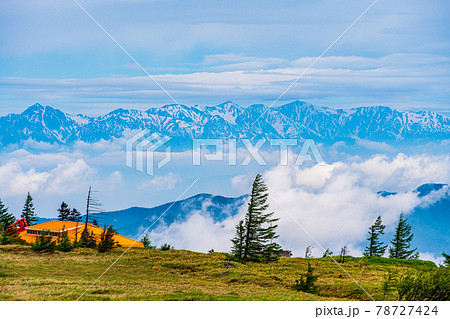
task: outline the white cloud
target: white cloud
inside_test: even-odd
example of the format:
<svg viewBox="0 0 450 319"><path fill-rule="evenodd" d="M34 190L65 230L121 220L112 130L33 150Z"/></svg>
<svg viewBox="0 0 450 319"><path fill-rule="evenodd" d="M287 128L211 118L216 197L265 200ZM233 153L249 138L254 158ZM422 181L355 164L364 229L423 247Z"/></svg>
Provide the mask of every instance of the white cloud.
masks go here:
<svg viewBox="0 0 450 319"><path fill-rule="evenodd" d="M164 175L157 175L142 183L141 187L144 188L150 188L165 189L169 190L174 188L175 186L180 180L177 175L174 174L170 172L168 174Z"/></svg>
<svg viewBox="0 0 450 319"><path fill-rule="evenodd" d="M378 58L369 58L358 56L344 56L324 57L284 96L284 100L303 99L324 105L336 106L387 105L402 108L412 108L449 107L441 102L435 103L448 94L449 78L448 74L450 59L441 55L425 54L393 54ZM230 54L206 56L201 69L179 74L162 74L153 76L159 82L183 103L218 103L231 99L253 103L271 103L301 74L305 71L313 57L286 63L283 59L271 58L246 57ZM35 101L47 101L50 94L53 102L82 99L84 103L87 99L98 105L107 105L107 108L139 104L144 109L157 103L168 103L167 96L157 87L149 86L148 77L111 76L99 78L81 79L66 79L2 77L0 83L4 87L8 87L8 92L21 98L28 97ZM118 104L99 102L99 98L110 101L112 97ZM82 110L91 113L92 109ZM83 104L76 107L86 108Z"/></svg>
<svg viewBox="0 0 450 319"><path fill-rule="evenodd" d="M444 259L442 256L437 256L433 253L427 252L419 252L419 258L423 260L428 260L433 262L437 265L441 265L443 263Z"/></svg>
<svg viewBox="0 0 450 319"><path fill-rule="evenodd" d="M247 175L237 175L231 179L231 184L233 188L242 193L248 193L251 188L252 182L252 178L254 177Z"/></svg>
<svg viewBox="0 0 450 319"><path fill-rule="evenodd" d="M341 246L348 245L352 255L361 255L368 227L375 221L376 217L380 215L388 231L393 229L401 212L408 213L425 199L428 203L437 199L445 193L433 194L434 198L421 199L412 191L421 184L429 182L450 183L450 177L448 172L449 156L408 156L400 154L391 159L379 154L367 160L340 162L324 165L316 165L312 167L274 167L265 172L263 176L269 188L270 196L270 210L275 211L275 216L280 218L277 231L280 236L279 241L285 249L291 249L296 256L303 256L306 246L312 246L314 256L320 256L323 252L317 243L308 236L286 213L294 219L325 248L330 248L337 254ZM244 216L246 205L244 205L238 215L220 222L215 222L204 214L195 211L186 221L170 225L152 233L152 237L159 243L166 242L173 243L176 247L201 251L206 251L213 248L217 251L229 251L236 223ZM249 178L245 175L237 175L231 181L235 187L248 182ZM380 190L397 191L398 194L385 197L376 194ZM430 258L425 253L423 258Z"/></svg>
<svg viewBox="0 0 450 319"><path fill-rule="evenodd" d="M0 166L0 190L3 196L8 196L23 195L28 192L46 194L65 194L73 192L81 187L85 187L87 183L91 180L95 172L83 159L71 160L57 164L53 169L47 170L39 171L34 168L25 169L17 162L12 161L4 165Z"/></svg>

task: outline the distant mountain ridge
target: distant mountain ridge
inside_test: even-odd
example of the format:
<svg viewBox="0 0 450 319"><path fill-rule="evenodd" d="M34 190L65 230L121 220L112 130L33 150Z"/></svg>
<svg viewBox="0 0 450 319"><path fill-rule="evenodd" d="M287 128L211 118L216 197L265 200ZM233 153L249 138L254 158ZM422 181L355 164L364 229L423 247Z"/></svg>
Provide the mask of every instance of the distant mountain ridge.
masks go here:
<svg viewBox="0 0 450 319"><path fill-rule="evenodd" d="M269 108L258 103L244 108L230 101L215 106L202 106L168 105L158 108L151 108L146 111L118 109L100 117L90 117L83 115L70 115L52 107L35 104L20 114L10 114L0 118L0 145L20 144L29 139L41 142L69 145L77 141L89 143L121 137L128 131L147 129L183 141L188 141L194 138L291 138L302 139L311 138L322 141L331 141L351 139L365 139L375 141L394 141L450 138L450 119L438 113L429 111L403 112L385 106L361 107L348 110L319 107L298 100L278 107Z"/></svg>
<svg viewBox="0 0 450 319"><path fill-rule="evenodd" d="M220 221L236 214L242 206L246 203L247 195L232 198L204 193L200 193L191 197L173 202L170 202L150 208L138 207L132 207L122 210L96 213L90 214L89 220L92 223L95 218L101 226L105 224L114 226L119 232L122 235L133 238L137 238L147 228L155 222L153 229L162 225L169 225L175 222L183 222L194 213L197 212L204 216L211 218L215 221ZM52 220L48 218L39 218L39 223ZM85 215L82 215L82 221L85 222Z"/></svg>

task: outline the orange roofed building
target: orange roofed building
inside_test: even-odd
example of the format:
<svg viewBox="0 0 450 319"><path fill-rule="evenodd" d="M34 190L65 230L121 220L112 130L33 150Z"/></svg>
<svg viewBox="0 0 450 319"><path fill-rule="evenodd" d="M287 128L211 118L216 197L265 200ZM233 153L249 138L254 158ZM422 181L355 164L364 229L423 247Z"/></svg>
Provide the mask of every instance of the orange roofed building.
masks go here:
<svg viewBox="0 0 450 319"><path fill-rule="evenodd" d="M71 241L80 240L82 234L85 228L85 223L81 223L65 221L57 221L54 220L31 226L25 227L25 231L19 233L19 237L29 243L34 243L37 237L43 232L47 232L55 242L57 240L58 236L61 232L66 231ZM142 243L115 233L114 239L118 246L127 247L144 247ZM88 223L87 226L89 234L93 234L97 241L104 230L97 226Z"/></svg>

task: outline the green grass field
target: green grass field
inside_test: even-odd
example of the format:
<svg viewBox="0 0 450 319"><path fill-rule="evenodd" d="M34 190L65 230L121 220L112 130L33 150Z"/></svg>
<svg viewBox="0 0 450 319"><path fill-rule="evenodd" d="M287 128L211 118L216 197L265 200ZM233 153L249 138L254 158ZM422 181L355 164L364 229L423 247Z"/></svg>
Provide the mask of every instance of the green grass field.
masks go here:
<svg viewBox="0 0 450 319"><path fill-rule="evenodd" d="M180 250L161 251L148 249L132 248L90 289L86 292L81 300L369 300L368 296L329 258L322 259L282 258L276 262L266 264L226 262L224 254L218 253L206 254ZM102 254L90 249L77 249L68 253L57 252L49 253L34 253L28 246L6 245L0 247L0 300L75 300L124 252L124 248L115 248L112 252ZM432 262L416 260L397 260L378 258L373 259L361 258L349 258L348 262L340 265L377 300L383 300L382 280L388 270L399 275L413 268L420 270L429 270L436 267ZM319 290L314 294L298 292L292 288L294 281L306 272L308 260L315 269L315 274L320 276L316 284ZM386 296L386 300L396 300L396 291L392 287ZM227 273L226 263L232 264Z"/></svg>

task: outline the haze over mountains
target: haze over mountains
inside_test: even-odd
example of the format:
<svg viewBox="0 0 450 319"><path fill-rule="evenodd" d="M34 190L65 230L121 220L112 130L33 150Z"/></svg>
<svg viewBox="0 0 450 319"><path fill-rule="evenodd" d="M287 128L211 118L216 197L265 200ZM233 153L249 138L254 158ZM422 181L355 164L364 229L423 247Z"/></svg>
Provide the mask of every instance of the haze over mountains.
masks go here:
<svg viewBox="0 0 450 319"><path fill-rule="evenodd" d="M194 138L290 138L303 139L310 138L320 141L334 141L354 139L365 139L375 141L436 140L450 138L450 119L438 113L429 111L409 112L401 112L389 107L380 106L355 108L347 110L318 107L301 101L297 101L277 107L269 108L260 104L242 107L230 101L214 106L204 106L166 105L160 108L152 108L146 111L118 109L100 117L89 117L81 114L73 116L52 107L35 104L20 114L10 114L0 118L0 145L20 144L30 139L34 141L69 145L77 141L90 143L118 138L131 131L145 129L175 138L180 141L188 141Z"/></svg>

